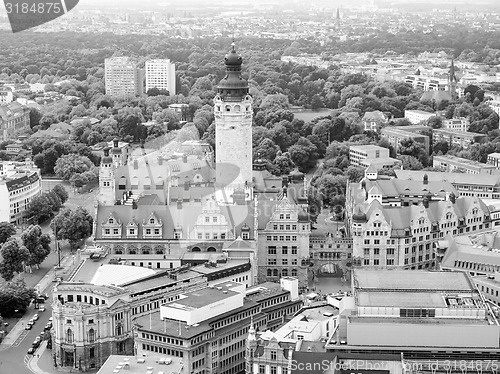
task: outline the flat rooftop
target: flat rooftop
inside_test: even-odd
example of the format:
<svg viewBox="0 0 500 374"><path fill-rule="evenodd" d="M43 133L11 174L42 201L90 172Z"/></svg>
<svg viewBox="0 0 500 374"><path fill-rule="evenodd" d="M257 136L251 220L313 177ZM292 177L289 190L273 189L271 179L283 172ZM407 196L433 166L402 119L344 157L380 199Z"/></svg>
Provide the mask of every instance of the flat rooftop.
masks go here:
<svg viewBox="0 0 500 374"><path fill-rule="evenodd" d="M459 272L438 272L414 270L410 271L406 270L379 270L355 269L353 279L354 287L358 289L373 290L394 290L423 292L421 290L442 291L453 291L472 292L476 289L465 273Z"/></svg>
<svg viewBox="0 0 500 374"><path fill-rule="evenodd" d="M192 310L204 307L224 300L232 297L239 294L239 292L237 292L225 289L220 289L207 287L203 289L194 291L185 294L183 295L188 296L164 305L171 308L186 310Z"/></svg>
<svg viewBox="0 0 500 374"><path fill-rule="evenodd" d="M164 355L160 356L137 357L133 356L111 355L96 374L105 374L118 372L130 374L143 374L150 371L155 374L160 372L169 373L187 374L189 372L189 368L184 366L182 362L182 358ZM169 364L164 363L166 360Z"/></svg>
<svg viewBox="0 0 500 374"><path fill-rule="evenodd" d="M443 297L440 293L424 292L420 293L396 292L360 292L357 294L358 300L358 306L383 307L420 308L446 308L447 305Z"/></svg>

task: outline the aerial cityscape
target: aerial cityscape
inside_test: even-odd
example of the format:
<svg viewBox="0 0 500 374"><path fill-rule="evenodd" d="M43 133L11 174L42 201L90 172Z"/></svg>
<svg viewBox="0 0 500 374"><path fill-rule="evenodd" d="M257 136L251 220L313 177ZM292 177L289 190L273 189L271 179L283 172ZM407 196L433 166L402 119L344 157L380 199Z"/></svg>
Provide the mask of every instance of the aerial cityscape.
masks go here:
<svg viewBox="0 0 500 374"><path fill-rule="evenodd" d="M500 358L500 2L449 0L261 0L79 1L5 0L0 9L0 374L115 373L134 374L499 374Z"/></svg>

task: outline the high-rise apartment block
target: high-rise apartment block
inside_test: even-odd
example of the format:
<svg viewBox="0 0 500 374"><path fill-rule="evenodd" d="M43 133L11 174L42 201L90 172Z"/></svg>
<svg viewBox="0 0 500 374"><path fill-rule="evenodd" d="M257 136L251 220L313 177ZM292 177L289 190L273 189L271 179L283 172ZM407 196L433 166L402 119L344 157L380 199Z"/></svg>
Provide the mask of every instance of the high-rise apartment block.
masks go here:
<svg viewBox="0 0 500 374"><path fill-rule="evenodd" d="M161 90L165 90L169 91L170 95L176 95L176 89L175 64L171 63L169 59L155 59L146 61L145 65L146 85L146 92L152 88L156 88Z"/></svg>
<svg viewBox="0 0 500 374"><path fill-rule="evenodd" d="M138 96L143 94L143 74L142 70L138 68L137 63L132 59L128 57L113 57L105 59L105 80L106 94L112 96Z"/></svg>

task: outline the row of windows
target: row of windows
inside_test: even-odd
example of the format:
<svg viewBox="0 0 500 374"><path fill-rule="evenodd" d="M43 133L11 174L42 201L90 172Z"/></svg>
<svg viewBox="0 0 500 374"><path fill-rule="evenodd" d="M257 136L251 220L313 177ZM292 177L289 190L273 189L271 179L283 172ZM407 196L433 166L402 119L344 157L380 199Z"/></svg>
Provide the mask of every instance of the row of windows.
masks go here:
<svg viewBox="0 0 500 374"><path fill-rule="evenodd" d="M425 317L434 318L435 316L435 309L400 309L400 317L409 317L420 318Z"/></svg>
<svg viewBox="0 0 500 374"><path fill-rule="evenodd" d="M267 235L266 239L269 241L291 241L297 241L297 236L295 235L289 236L291 235L276 235L270 236L272 235Z"/></svg>
<svg viewBox="0 0 500 374"><path fill-rule="evenodd" d="M297 225L295 224L289 225L291 224L273 224L273 230L288 231L296 231L297 229Z"/></svg>
<svg viewBox="0 0 500 374"><path fill-rule="evenodd" d="M278 269L267 269L267 277L280 277ZM289 275L288 269L282 269L281 274L282 277L285 277ZM297 276L298 274L297 268L296 270L295 268L291 270L290 275L293 276Z"/></svg>
<svg viewBox="0 0 500 374"><path fill-rule="evenodd" d="M82 302L95 305L101 305L105 304L105 300L100 300L99 298L91 296L83 295L76 295L76 303L77 302ZM66 298L67 302L74 302L75 300L75 299L74 295L67 295Z"/></svg>
<svg viewBox="0 0 500 374"><path fill-rule="evenodd" d="M176 339L168 337L156 335L157 334L142 333L142 338L161 342L170 344L183 346L184 345L184 341L179 339Z"/></svg>
<svg viewBox="0 0 500 374"><path fill-rule="evenodd" d="M276 255L277 253L277 247L275 246L268 246L268 254L271 255ZM281 249L281 254L286 255L288 254L288 246L282 246ZM291 246L291 251L289 252L293 255L296 255L297 253L297 246Z"/></svg>
<svg viewBox="0 0 500 374"><path fill-rule="evenodd" d="M164 354L173 356L178 357L183 357L183 352L167 348L149 344L144 344L143 342L142 347L142 349L148 351Z"/></svg>
<svg viewBox="0 0 500 374"><path fill-rule="evenodd" d="M245 312L241 313L240 313L235 316L230 317L223 320L215 323L212 325L214 329L219 329L223 327L233 323L250 317L257 313L258 309L259 308L253 308Z"/></svg>
<svg viewBox="0 0 500 374"><path fill-rule="evenodd" d="M481 291L486 293L489 294L493 295L497 297L499 296L499 291L492 288L486 287L483 284L481 287Z"/></svg>
<svg viewBox="0 0 500 374"><path fill-rule="evenodd" d="M219 340L219 344L222 345L232 341L239 337L244 336L246 339L246 337L248 333L249 327L247 326L235 332L220 339Z"/></svg>
<svg viewBox="0 0 500 374"><path fill-rule="evenodd" d="M273 258L275 259L268 259L267 264L269 266L274 266L278 265L277 263L277 259ZM281 261L281 265L284 266L288 266L289 264L289 263L288 259L282 259ZM295 266L297 265L297 259L295 258L291 260L290 265Z"/></svg>
<svg viewBox="0 0 500 374"><path fill-rule="evenodd" d="M245 356L245 352L240 352L220 362L221 367L225 367L230 365L237 361L239 361L244 360ZM238 366L239 369L240 367L244 369L245 364L244 363L240 363ZM234 371L237 372L239 371Z"/></svg>
<svg viewBox="0 0 500 374"><path fill-rule="evenodd" d="M219 353L220 357L224 356L233 352L244 347L246 342L245 338L244 340L241 340L227 347L220 350Z"/></svg>

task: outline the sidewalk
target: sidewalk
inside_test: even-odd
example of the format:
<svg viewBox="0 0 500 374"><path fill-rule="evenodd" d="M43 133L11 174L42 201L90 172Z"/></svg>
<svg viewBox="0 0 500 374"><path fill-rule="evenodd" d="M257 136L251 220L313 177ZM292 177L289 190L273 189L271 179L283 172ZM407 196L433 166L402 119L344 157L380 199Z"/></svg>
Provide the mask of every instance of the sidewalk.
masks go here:
<svg viewBox="0 0 500 374"><path fill-rule="evenodd" d="M25 330L26 323L28 322L31 317L31 313L27 312L11 329L7 335L0 344L0 350L4 350L12 346L16 342L19 337ZM54 279L56 270L53 266L47 273L34 287L41 292L42 292L48 287L52 284L52 280ZM61 267L65 269L71 268L73 261L72 256L66 255L61 261Z"/></svg>
<svg viewBox="0 0 500 374"><path fill-rule="evenodd" d="M28 358L26 363L28 367L33 373L40 374L50 374L56 371L55 367L51 372L44 371L47 366L47 356L50 361L52 357L50 351L46 352L46 348L47 342L43 341L33 356L29 357ZM43 370L39 365L39 363L45 368ZM53 363L54 362L49 362L49 366L51 363L53 369Z"/></svg>

